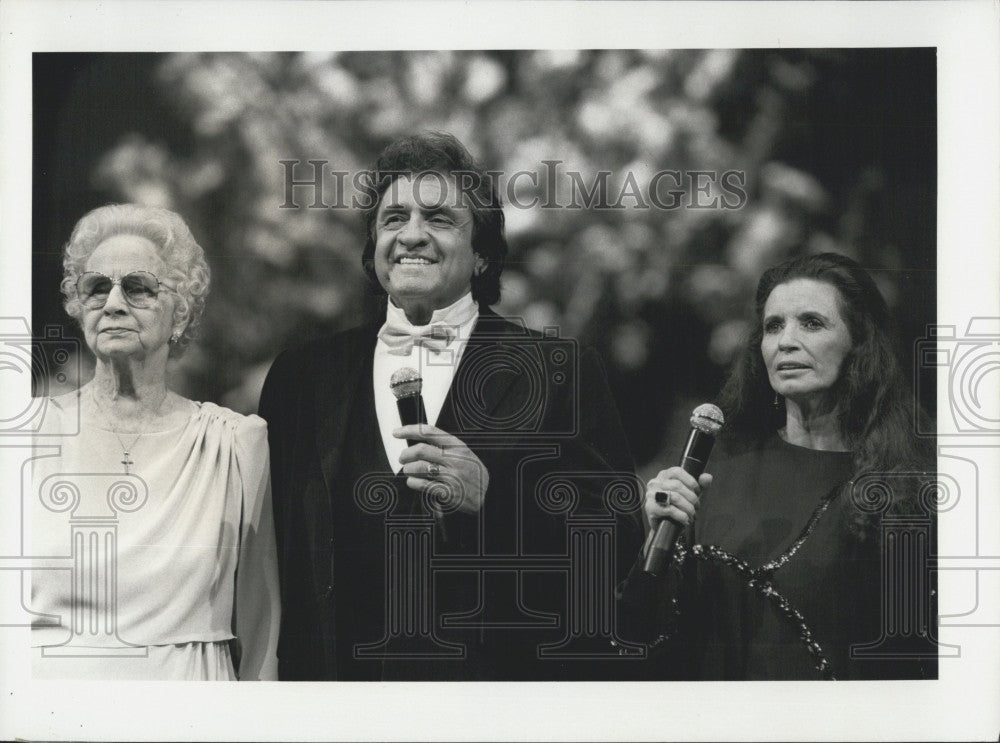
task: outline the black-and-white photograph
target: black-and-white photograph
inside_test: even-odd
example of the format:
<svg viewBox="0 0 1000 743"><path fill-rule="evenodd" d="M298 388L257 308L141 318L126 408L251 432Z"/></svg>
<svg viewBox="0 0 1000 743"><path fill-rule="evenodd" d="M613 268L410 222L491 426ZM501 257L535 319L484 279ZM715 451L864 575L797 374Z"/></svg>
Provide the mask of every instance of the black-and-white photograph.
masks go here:
<svg viewBox="0 0 1000 743"><path fill-rule="evenodd" d="M215 46L173 18L169 37L145 29L136 43L121 43L136 3L88 12L123 24L101 45L51 43L17 4L6 20L33 35L5 58L5 125L22 148L4 147L4 192L24 208L2 234L5 270L4 367L19 392L3 397L2 639L12 695L26 702L3 731L24 739L163 737L159 730L135 731L100 690L117 687L155 718L182 706L194 716L167 737L274 738L916 738L953 716L944 689L996 687L1000 538L993 499L1000 442L998 256L969 240L996 238L996 172L954 181L965 157L996 164L997 134L955 108L959 62L998 57L919 30L879 42L863 34L769 36L766 30L655 40L643 21L719 11L697 3L562 3L543 6L373 3L349 23L367 36L304 37L261 39L261 20L241 19L258 40ZM582 13L556 45L539 29L515 44L498 40L496 12L514 7L537 24ZM996 116L996 71L981 70L981 82L963 80ZM229 685L174 684L164 699L141 698L148 681L261 681ZM449 25L445 43L414 42L399 27ZM593 43L608 5L626 12L603 44ZM496 26L461 44L459 14ZM328 20L355 4L289 4ZM1000 731L996 701L967 732ZM103 698L101 714L65 700L64 691ZM989 4L966 3L969 18L998 19ZM958 135L958 122L990 133L979 141ZM178 3L185 20L220 21ZM806 22L826 16L787 2Z"/></svg>

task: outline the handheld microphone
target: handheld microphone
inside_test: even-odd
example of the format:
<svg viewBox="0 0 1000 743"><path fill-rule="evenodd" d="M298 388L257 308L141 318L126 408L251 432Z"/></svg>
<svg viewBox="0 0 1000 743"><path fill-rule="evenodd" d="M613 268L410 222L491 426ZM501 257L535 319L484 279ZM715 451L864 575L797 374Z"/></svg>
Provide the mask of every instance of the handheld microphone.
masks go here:
<svg viewBox="0 0 1000 743"><path fill-rule="evenodd" d="M427 424L427 417L421 394L422 390L422 378L417 370L405 366L392 374L390 381L390 388L396 400L397 407L402 425ZM407 445L411 446L416 445L416 441L407 439Z"/></svg>
<svg viewBox="0 0 1000 743"><path fill-rule="evenodd" d="M702 404L694 409L690 422L692 427L679 463L682 469L697 479L704 471L715 441L715 437L725 422L723 413L717 406L710 404ZM667 518L659 523L656 531L649 544L644 565L644 571L657 576L665 567L677 538L684 527L683 523Z"/></svg>
<svg viewBox="0 0 1000 743"><path fill-rule="evenodd" d="M396 399L401 424L405 426L409 425L426 424L428 420L422 398L422 378L417 370L405 366L393 373L390 379L390 388ZM442 514L434 508L434 515L438 528L440 536L443 541L448 541L447 532ZM407 446L413 446L418 442L407 438Z"/></svg>

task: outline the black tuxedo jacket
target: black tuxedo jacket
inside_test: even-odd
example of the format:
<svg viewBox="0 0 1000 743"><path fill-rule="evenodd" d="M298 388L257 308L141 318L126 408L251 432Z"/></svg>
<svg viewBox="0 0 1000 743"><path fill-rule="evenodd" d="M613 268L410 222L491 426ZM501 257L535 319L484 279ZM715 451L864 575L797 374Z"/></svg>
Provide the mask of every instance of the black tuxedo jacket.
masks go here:
<svg viewBox="0 0 1000 743"><path fill-rule="evenodd" d="M479 515L449 514L435 523L420 496L407 489L386 459L374 410L372 364L379 325L364 326L281 353L268 374L260 400L260 413L268 423L283 613L278 653L281 679L482 679L603 678L602 664L540 660L538 646L558 642L568 633L567 519L616 516L608 507L609 484L630 479L636 515L642 500L623 432L596 351L578 349L573 340L545 337L507 321L483 307L435 425L461 439L484 463L491 479ZM388 609L398 597L387 552L392 524L426 523L434 523L432 544L426 545L420 559L435 563L423 583L406 589L419 592L425 616L408 618ZM641 535L638 518L619 515L614 534L618 578L634 557ZM396 638L389 646L378 643L389 634ZM401 655L386 658L386 646Z"/></svg>

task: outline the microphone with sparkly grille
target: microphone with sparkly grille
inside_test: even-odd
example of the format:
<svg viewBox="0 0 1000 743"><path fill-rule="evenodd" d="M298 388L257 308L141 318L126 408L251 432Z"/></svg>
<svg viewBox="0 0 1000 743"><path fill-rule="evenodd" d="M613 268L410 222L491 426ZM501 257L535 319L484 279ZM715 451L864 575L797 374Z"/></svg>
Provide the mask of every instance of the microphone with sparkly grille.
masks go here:
<svg viewBox="0 0 1000 743"><path fill-rule="evenodd" d="M697 479L704 471L717 435L724 423L723 413L717 406L710 404L702 404L695 408L690 421L692 428L679 463L680 467ZM665 567L677 538L684 527L683 523L667 518L659 523L656 531L649 544L644 565L644 571L654 575L661 573Z"/></svg>
<svg viewBox="0 0 1000 743"><path fill-rule="evenodd" d="M412 368L406 367L398 370L392 374L390 381L390 388L396 400L401 423L403 426L427 423L427 417L421 394L422 390L422 378L419 372ZM412 440L407 440L408 446L412 446L419 442Z"/></svg>
<svg viewBox="0 0 1000 743"><path fill-rule="evenodd" d="M421 394L422 390L422 378L417 370L405 366L393 373L390 379L390 388L396 399L400 420L403 426L428 423L427 417ZM434 509L434 514L440 536L443 541L449 541L442 513ZM407 446L413 446L419 442L407 438Z"/></svg>

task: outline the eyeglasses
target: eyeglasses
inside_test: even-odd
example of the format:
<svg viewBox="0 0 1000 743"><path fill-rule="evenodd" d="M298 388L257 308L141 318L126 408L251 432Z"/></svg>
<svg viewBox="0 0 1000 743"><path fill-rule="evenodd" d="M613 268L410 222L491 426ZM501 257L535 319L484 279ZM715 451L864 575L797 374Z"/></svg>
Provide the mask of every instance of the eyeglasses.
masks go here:
<svg viewBox="0 0 1000 743"><path fill-rule="evenodd" d="M119 285L127 303L136 308L147 308L153 305L161 290L173 291L172 287L161 283L155 275L145 271L135 271L116 280L98 272L87 272L80 275L76 286L79 299L86 308L99 309L106 305L111 290L114 285Z"/></svg>

